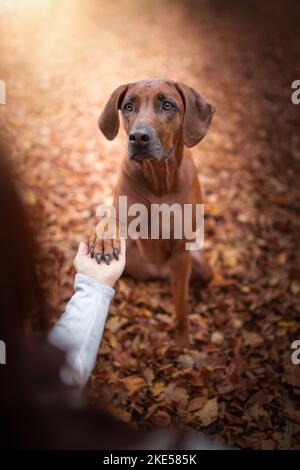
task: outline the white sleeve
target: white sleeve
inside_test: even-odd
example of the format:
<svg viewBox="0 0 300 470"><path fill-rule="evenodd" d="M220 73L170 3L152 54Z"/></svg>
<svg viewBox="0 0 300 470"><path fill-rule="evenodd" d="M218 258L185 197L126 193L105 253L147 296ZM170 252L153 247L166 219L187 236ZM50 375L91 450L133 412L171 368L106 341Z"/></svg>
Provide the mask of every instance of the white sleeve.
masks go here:
<svg viewBox="0 0 300 470"><path fill-rule="evenodd" d="M70 385L78 385L83 387L87 382L95 363L99 347L102 337L111 299L115 292L113 288L83 274L76 274L74 284L75 292L67 305L64 313L58 322L51 331L48 338L52 344L67 353L67 362L71 369L65 367L61 372L61 377L62 381Z"/></svg>

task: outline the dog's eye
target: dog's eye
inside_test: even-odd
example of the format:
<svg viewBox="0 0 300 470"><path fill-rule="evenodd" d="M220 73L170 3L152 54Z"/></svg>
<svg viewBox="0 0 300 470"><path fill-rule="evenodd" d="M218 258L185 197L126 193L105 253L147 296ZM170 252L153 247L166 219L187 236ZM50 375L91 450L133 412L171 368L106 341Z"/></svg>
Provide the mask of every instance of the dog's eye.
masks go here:
<svg viewBox="0 0 300 470"><path fill-rule="evenodd" d="M133 105L131 103L127 103L124 107L124 111L125 110L129 112L132 112L133 110Z"/></svg>
<svg viewBox="0 0 300 470"><path fill-rule="evenodd" d="M172 103L167 101L165 101L162 106L163 109L168 111L168 110L172 109Z"/></svg>

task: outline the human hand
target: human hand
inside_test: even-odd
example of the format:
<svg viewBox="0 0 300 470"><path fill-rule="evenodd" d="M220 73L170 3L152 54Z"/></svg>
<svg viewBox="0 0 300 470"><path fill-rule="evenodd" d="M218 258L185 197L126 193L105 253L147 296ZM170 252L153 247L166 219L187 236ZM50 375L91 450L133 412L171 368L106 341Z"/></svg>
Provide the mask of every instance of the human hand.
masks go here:
<svg viewBox="0 0 300 470"><path fill-rule="evenodd" d="M124 270L126 262L126 244L125 239L120 239L120 254L119 252L116 260L115 256L111 259L109 265L103 262L99 264L96 259L91 257L89 253L88 247L84 242L80 242L78 250L73 263L77 273L84 274L95 279L101 283L106 284L112 287L122 274Z"/></svg>

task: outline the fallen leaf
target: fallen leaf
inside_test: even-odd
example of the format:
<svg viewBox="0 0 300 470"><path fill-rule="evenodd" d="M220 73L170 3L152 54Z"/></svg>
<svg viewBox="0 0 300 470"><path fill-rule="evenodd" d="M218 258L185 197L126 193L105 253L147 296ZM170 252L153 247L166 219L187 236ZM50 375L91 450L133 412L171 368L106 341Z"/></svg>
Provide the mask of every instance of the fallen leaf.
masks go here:
<svg viewBox="0 0 300 470"><path fill-rule="evenodd" d="M206 396L200 396L189 401L188 407L187 410L188 412L192 412L198 410L203 407L206 402L208 401Z"/></svg>
<svg viewBox="0 0 300 470"><path fill-rule="evenodd" d="M224 340L224 335L220 332L216 331L212 333L211 338L211 342L215 344L220 345L222 344Z"/></svg>
<svg viewBox="0 0 300 470"><path fill-rule="evenodd" d="M218 416L218 403L217 398L213 398L209 400L208 400L204 406L194 415L194 419L199 420L202 425L202 426L206 427L208 426L216 420Z"/></svg>
<svg viewBox="0 0 300 470"><path fill-rule="evenodd" d="M144 378L137 376L132 376L122 379L122 382L125 386L130 396L133 395L144 388L146 385Z"/></svg>
<svg viewBox="0 0 300 470"><path fill-rule="evenodd" d="M263 338L255 332L244 330L242 333L244 341L245 346L249 346L255 348L256 348L262 345L263 343Z"/></svg>

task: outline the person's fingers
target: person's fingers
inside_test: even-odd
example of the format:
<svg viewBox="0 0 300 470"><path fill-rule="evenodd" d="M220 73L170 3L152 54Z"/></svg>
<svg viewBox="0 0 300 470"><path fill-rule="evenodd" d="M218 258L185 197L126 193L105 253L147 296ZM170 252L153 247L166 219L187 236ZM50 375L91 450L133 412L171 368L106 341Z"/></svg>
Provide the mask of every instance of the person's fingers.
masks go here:
<svg viewBox="0 0 300 470"><path fill-rule="evenodd" d="M77 253L77 255L87 255L88 253L88 247L86 243L82 242L80 242Z"/></svg>

